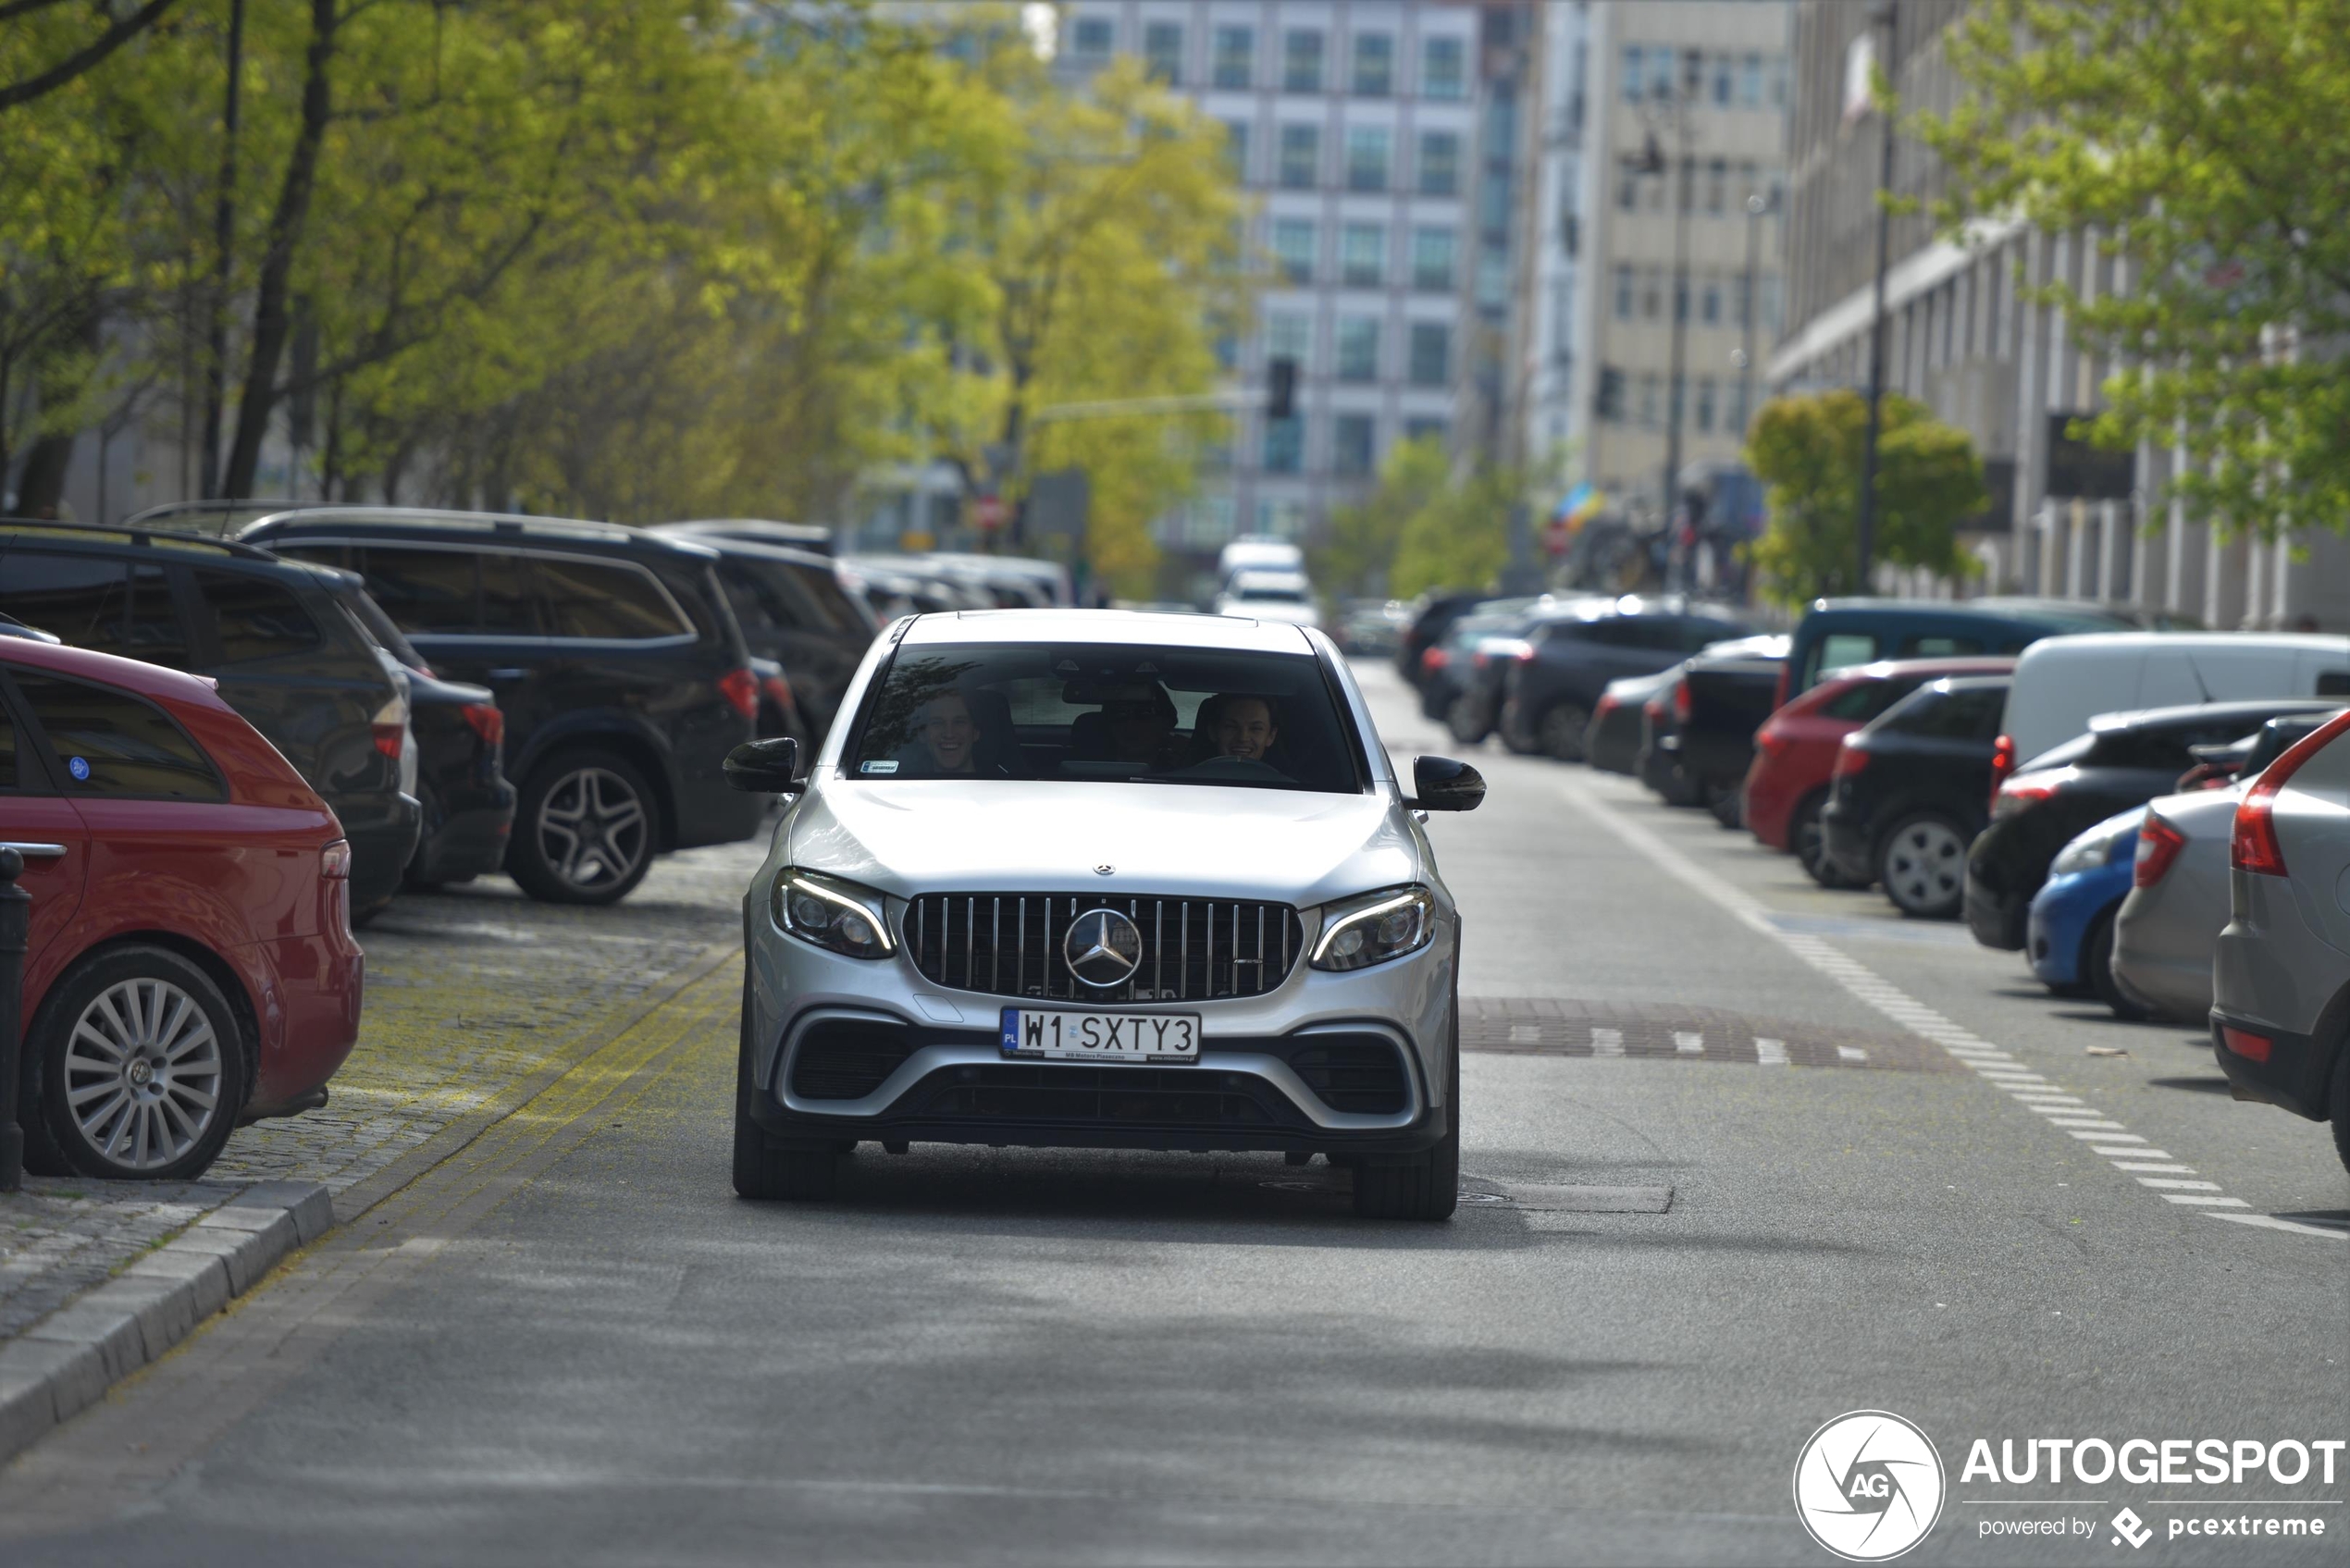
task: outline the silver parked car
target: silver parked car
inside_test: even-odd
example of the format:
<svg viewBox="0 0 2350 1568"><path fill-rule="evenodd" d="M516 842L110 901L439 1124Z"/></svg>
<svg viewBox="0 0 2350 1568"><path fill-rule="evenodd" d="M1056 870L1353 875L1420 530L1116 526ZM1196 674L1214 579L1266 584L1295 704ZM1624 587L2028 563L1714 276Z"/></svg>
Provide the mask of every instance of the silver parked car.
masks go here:
<svg viewBox="0 0 2350 1568"><path fill-rule="evenodd" d="M2209 1016L2218 1059L2240 1096L2272 1103L2312 1119L2331 1120L2338 1151L2350 1167L2350 713L2344 711L2291 747L2248 786L2233 819L2231 849L2231 920L2219 937L2214 964L2214 1001Z"/></svg>
<svg viewBox="0 0 2350 1568"><path fill-rule="evenodd" d="M1474 769L1421 757L1408 784L1396 778L1345 663L1321 633L1275 622L1066 610L908 616L875 642L806 779L788 739L754 742L728 764L739 786L794 794L745 902L747 969L733 1180L744 1197L822 1198L834 1190L842 1155L861 1142L1265 1151L1353 1167L1356 1210L1376 1216L1444 1219L1455 1207L1459 1143L1456 997L1460 922L1422 825L1425 811L1471 809L1485 789Z"/></svg>
<svg viewBox="0 0 2350 1568"><path fill-rule="evenodd" d="M2289 747L2321 725L2327 715L2295 715L2274 718L2245 741L2216 749L2204 765L2232 768L2236 782L2223 787L2194 790L2156 799L2147 808L2136 845L2133 885L2117 912L2111 962L2112 980L2124 995L2157 1017L2179 1022L2201 1022L2212 1006L2212 952L2230 914L2229 849L2236 809L2249 783Z"/></svg>

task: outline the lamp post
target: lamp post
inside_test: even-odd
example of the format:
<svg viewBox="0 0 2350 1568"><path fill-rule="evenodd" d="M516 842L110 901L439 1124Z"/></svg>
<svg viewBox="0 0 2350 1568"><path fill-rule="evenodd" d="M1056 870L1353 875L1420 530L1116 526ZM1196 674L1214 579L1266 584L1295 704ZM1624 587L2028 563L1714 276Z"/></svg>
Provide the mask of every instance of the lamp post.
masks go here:
<svg viewBox="0 0 2350 1568"><path fill-rule="evenodd" d="M1694 50L1684 51L1677 92L1665 106L1673 123L1680 169L1679 188L1676 197L1673 277L1670 296L1670 346L1665 414L1666 445L1660 493L1665 537L1667 587L1676 586L1683 569L1676 562L1674 530L1678 475L1681 465L1682 416L1685 399L1686 337L1689 302L1687 254L1688 221L1695 196L1691 188L1690 113L1701 85L1701 56ZM1670 187L1671 175L1660 146L1651 134L1645 163L1663 173Z"/></svg>
<svg viewBox="0 0 2350 1568"><path fill-rule="evenodd" d="M1752 400L1755 351L1756 319L1759 315L1758 278L1758 242L1760 221L1772 208L1773 204L1762 191L1750 192L1744 204L1747 218L1746 253L1741 314L1742 345L1737 361L1741 371L1739 406L1742 422L1751 420L1754 412Z"/></svg>
<svg viewBox="0 0 2350 1568"><path fill-rule="evenodd" d="M1857 564L1856 593L1868 593L1873 564L1875 522L1875 493L1885 375L1886 313L1886 279L1889 253L1889 200L1894 179L1895 128L1891 104L1878 105L1882 118L1876 244L1866 425L1856 529ZM1887 36L1883 64L1889 85L1898 44L1898 0L1880 0L1869 13L1870 27L1884 26Z"/></svg>

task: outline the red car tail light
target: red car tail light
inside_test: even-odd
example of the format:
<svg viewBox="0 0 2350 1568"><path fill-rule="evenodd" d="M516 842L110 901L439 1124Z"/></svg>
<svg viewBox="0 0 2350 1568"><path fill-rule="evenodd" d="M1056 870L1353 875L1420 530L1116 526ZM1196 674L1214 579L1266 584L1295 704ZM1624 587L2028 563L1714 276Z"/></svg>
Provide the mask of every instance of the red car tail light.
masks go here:
<svg viewBox="0 0 2350 1568"><path fill-rule="evenodd" d="M787 679L780 674L761 677L761 686L770 699L781 709L790 710L796 706L795 696Z"/></svg>
<svg viewBox="0 0 2350 1568"><path fill-rule="evenodd" d="M504 725L502 711L493 704L465 704L461 707L462 716L486 747L495 749L501 746Z"/></svg>
<svg viewBox="0 0 2350 1568"><path fill-rule="evenodd" d="M1686 677L1676 682L1672 691L1672 708L1676 722L1686 723L1691 713L1691 698Z"/></svg>
<svg viewBox="0 0 2350 1568"><path fill-rule="evenodd" d="M2001 734L1997 738L1991 761L1990 778L1991 791L1991 809L1996 813L2003 784L2016 767L2016 746L2010 735Z"/></svg>
<svg viewBox="0 0 2350 1568"><path fill-rule="evenodd" d="M1594 717L1602 717L1614 711L1620 704L1619 698L1612 695L1602 695L1594 710Z"/></svg>
<svg viewBox="0 0 2350 1568"><path fill-rule="evenodd" d="M1840 779L1861 773L1868 764L1872 754L1852 746L1849 738L1839 745L1832 768L1832 779Z"/></svg>
<svg viewBox="0 0 2350 1568"><path fill-rule="evenodd" d="M2253 874L2282 877L2288 874L2273 821L2273 800L2305 762L2350 727L2350 710L2345 710L2287 748L2254 781L2238 808L2232 822L2230 862L2232 869Z"/></svg>
<svg viewBox="0 0 2350 1568"><path fill-rule="evenodd" d="M2229 1026L2222 1025L2220 1031L2224 1044L2232 1053L2252 1062L2266 1063L2271 1058L2272 1039Z"/></svg>
<svg viewBox="0 0 2350 1568"><path fill-rule="evenodd" d="M1441 647L1431 647L1423 651L1420 661L1421 667L1425 672L1432 673L1442 670L1450 661L1446 652Z"/></svg>
<svg viewBox="0 0 2350 1568"><path fill-rule="evenodd" d="M322 879L335 880L347 879L351 866L352 851L347 840L338 839L327 844L321 850L320 873Z"/></svg>
<svg viewBox="0 0 2350 1568"><path fill-rule="evenodd" d="M2149 810L2142 821L2134 859L2133 885L2137 888L2152 887L2163 878L2186 843L2184 836L2172 824Z"/></svg>
<svg viewBox="0 0 2350 1568"><path fill-rule="evenodd" d="M2030 806L2047 799L2057 792L2054 784L2021 782L2011 779L1999 784L1996 788L1991 804L1991 815L1996 821L2011 816Z"/></svg>
<svg viewBox="0 0 2350 1568"><path fill-rule="evenodd" d="M730 671L719 679L716 685L722 696L746 719L756 717L760 685L755 674L748 666Z"/></svg>

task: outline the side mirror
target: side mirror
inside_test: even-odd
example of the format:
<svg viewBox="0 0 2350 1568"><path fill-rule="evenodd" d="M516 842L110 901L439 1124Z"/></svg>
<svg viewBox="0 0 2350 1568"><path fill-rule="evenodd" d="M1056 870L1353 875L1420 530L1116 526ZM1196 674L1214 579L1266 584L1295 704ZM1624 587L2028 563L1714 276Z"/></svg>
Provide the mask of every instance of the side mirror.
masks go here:
<svg viewBox="0 0 2350 1568"><path fill-rule="evenodd" d="M1469 765L1450 759L1423 755L1414 759L1414 799L1407 804L1418 809L1436 811L1467 811L1478 808L1484 796L1487 785L1478 772Z"/></svg>
<svg viewBox="0 0 2350 1568"><path fill-rule="evenodd" d="M724 771L729 785L737 790L751 793L781 794L793 792L798 787L796 780L800 743L793 736L781 736L751 741L736 747L724 759Z"/></svg>

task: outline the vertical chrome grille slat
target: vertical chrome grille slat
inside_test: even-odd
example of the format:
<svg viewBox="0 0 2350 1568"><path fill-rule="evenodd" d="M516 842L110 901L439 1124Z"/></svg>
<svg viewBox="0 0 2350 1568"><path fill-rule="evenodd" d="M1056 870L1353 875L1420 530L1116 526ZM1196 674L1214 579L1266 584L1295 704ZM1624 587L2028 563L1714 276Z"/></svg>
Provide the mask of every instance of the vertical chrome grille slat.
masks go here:
<svg viewBox="0 0 2350 1568"><path fill-rule="evenodd" d="M1001 914L1002 898L997 895L991 898L990 992L1000 994Z"/></svg>
<svg viewBox="0 0 2350 1568"><path fill-rule="evenodd" d="M1023 995L1027 994L1026 980L1027 920L1026 917L1027 898L1023 895L1019 900L1018 907L1019 921L1019 940L1018 970L1015 987L1016 994Z"/></svg>
<svg viewBox="0 0 2350 1568"><path fill-rule="evenodd" d="M1155 998L1164 998L1163 970L1163 943L1164 900L1154 900L1153 965L1153 994Z"/></svg>
<svg viewBox="0 0 2350 1568"><path fill-rule="evenodd" d="M966 896L965 989L975 989L975 956L976 896Z"/></svg>
<svg viewBox="0 0 2350 1568"><path fill-rule="evenodd" d="M1189 999L1189 900L1184 900L1179 906L1179 999Z"/></svg>

